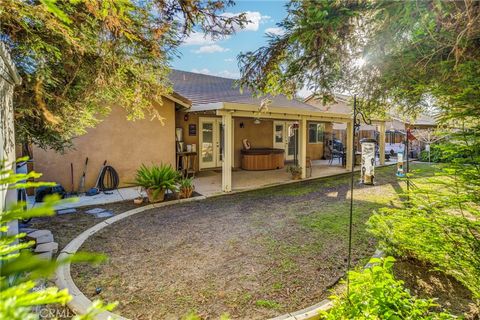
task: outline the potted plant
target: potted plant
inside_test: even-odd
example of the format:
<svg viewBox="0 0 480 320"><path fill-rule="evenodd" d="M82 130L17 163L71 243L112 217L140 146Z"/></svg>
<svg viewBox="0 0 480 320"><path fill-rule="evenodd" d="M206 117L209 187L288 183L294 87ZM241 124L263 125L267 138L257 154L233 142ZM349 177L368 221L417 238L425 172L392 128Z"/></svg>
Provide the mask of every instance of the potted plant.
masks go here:
<svg viewBox="0 0 480 320"><path fill-rule="evenodd" d="M293 180L297 180L301 179L302 171L302 167L301 167L297 165L290 165L286 167L287 172L290 172Z"/></svg>
<svg viewBox="0 0 480 320"><path fill-rule="evenodd" d="M170 165L161 164L160 166L154 165L148 167L143 164L137 171L133 184L143 187L147 194L150 203L160 202L164 200L166 190L170 190L174 191L176 189L176 185L179 175L177 171Z"/></svg>
<svg viewBox="0 0 480 320"><path fill-rule="evenodd" d="M180 198L189 198L191 197L194 190L193 179L194 178L181 178L179 181L178 186Z"/></svg>

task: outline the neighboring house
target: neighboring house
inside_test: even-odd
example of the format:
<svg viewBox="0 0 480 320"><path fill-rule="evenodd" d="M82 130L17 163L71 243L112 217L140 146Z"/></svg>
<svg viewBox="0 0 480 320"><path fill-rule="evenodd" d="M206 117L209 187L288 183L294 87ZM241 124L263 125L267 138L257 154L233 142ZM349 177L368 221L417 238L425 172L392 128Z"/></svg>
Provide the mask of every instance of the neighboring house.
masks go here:
<svg viewBox="0 0 480 320"><path fill-rule="evenodd" d="M15 159L15 145L14 122L13 94L15 86L20 84L21 80L12 61L10 56L2 42L0 42L0 120L1 124L0 131L0 137L1 149L0 160L6 165L14 169ZM17 199L16 190L6 190L3 185L0 191L0 210L4 210L9 205L16 202ZM16 223L12 223L9 227L9 233L16 234L18 230Z"/></svg>
<svg viewBox="0 0 480 320"><path fill-rule="evenodd" d="M70 186L70 163L74 163L76 188L86 157L90 158L87 173L87 188L93 186L101 164L106 160L118 171L122 187L133 180L136 169L143 163L148 164L170 163L175 166L180 144L185 148L195 148L198 155L194 167L195 171L218 169L222 169L222 190L227 192L231 190L232 182L232 169L241 168L244 139L248 140L253 148L279 149L284 151L284 160L291 161L297 158L300 166L306 167L307 159L320 159L324 157L324 136L333 133L333 123L342 123L347 127L351 126L350 115L332 112L326 112L316 107L297 100L289 100L285 96L267 97L270 101L266 107L261 98L254 98L248 90L240 91L235 85L235 80L195 73L173 70L170 76L173 86L174 94L163 98L162 104L155 103L155 107L165 119L164 127L156 120L127 121L125 113L120 107L113 107L111 113L95 128L88 130L87 134L74 139L74 149L64 154L34 148L33 153L36 171L43 172L43 179L60 183L68 190ZM175 138L177 131L183 131L181 144L177 143ZM348 133L344 144L354 143ZM353 157L347 153L347 169Z"/></svg>
<svg viewBox="0 0 480 320"><path fill-rule="evenodd" d="M413 122L400 120L398 117L392 116L384 123L385 137L385 152L389 153L393 150L394 154L403 149L407 129L424 129L436 127L436 122L434 118L426 115L421 115ZM352 116L351 97L344 95L335 95L336 102L332 104L323 105L323 103L311 95L303 101L322 110L327 113L332 112ZM357 150L361 149L359 141L364 138L370 138L378 140L379 138L380 125L371 125L362 123L359 130L358 137L355 141ZM346 128L344 124L333 124L333 138L345 142ZM422 147L416 142L411 142L415 149L419 149Z"/></svg>

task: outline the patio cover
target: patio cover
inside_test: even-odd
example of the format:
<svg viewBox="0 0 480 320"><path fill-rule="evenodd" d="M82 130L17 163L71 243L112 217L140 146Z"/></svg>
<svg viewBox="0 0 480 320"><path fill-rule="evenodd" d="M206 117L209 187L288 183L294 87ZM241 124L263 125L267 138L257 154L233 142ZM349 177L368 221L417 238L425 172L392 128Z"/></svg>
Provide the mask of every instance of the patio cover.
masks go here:
<svg viewBox="0 0 480 320"><path fill-rule="evenodd" d="M172 70L169 76L173 86L174 92L191 102L191 107L187 112L195 112L214 111L217 116L221 116L224 129L224 138L226 142L233 141L233 117L249 117L294 120L299 122L300 142L300 166L306 169L307 121L337 122L346 124L347 132L347 150L353 150L353 135L351 114L346 114L329 112L295 99L288 99L285 95L255 97L248 89L240 90L233 79L176 70ZM232 165L233 143L225 143L224 156L222 166L222 191L227 192L231 191L232 179ZM347 152L347 170L350 170L353 159L351 154ZM267 107L260 110L264 98L271 100ZM383 121L376 122L381 126L380 133L385 132L385 125ZM305 178L306 170L302 170L302 178ZM385 161L381 158L381 163Z"/></svg>

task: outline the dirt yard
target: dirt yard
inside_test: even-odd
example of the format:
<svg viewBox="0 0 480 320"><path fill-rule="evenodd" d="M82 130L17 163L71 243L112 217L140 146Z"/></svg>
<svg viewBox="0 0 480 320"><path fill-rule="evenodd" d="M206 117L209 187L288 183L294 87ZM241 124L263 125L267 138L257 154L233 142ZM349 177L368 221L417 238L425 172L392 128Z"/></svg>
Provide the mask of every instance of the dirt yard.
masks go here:
<svg viewBox="0 0 480 320"><path fill-rule="evenodd" d="M85 251L106 253L110 258L108 262L99 266L75 265L71 274L79 287L89 298L101 298L107 301L119 301L118 314L134 319L177 319L194 310L206 319L216 319L223 314L229 314L232 319L263 319L306 307L328 297L330 288L343 276L346 268L349 197L348 175L214 198L202 201L149 210L112 225L90 238L81 249ZM394 166L377 170L378 185L372 186L356 186L355 199L353 261L361 266L374 252L375 242L365 231L365 221L374 209L388 205L394 205L402 188L394 174ZM101 294L95 295L96 288L101 288Z"/></svg>
<svg viewBox="0 0 480 320"><path fill-rule="evenodd" d="M438 305L437 310L442 311L446 310L467 320L476 320L480 319L480 306L474 303L471 292L455 279L439 271L436 271L434 266L428 265L416 260L408 259L398 259L394 265L394 273L396 278L405 282L405 286L415 295L422 298L435 298Z"/></svg>

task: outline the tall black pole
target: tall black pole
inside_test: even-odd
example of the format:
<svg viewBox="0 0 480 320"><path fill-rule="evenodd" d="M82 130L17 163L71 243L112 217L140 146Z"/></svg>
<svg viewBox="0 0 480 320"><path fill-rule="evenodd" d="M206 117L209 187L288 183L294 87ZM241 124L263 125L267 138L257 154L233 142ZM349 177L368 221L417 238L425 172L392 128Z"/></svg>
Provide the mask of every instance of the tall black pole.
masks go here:
<svg viewBox="0 0 480 320"><path fill-rule="evenodd" d="M407 200L409 200L409 194L410 186L408 174L409 172L409 130L407 127L406 134L406 173L407 192Z"/></svg>
<svg viewBox="0 0 480 320"><path fill-rule="evenodd" d="M352 241L353 217L353 199L354 179L355 157L355 142L357 115L356 95L354 95L353 115L352 124L351 131L352 129L352 146L350 151L351 153L351 174L350 197L350 201L349 224L348 247L347 270L347 298L350 292L349 288L350 284L348 271L349 273L351 266Z"/></svg>

